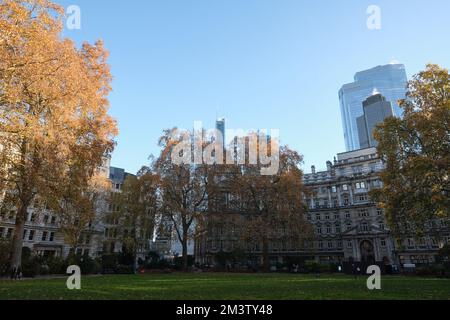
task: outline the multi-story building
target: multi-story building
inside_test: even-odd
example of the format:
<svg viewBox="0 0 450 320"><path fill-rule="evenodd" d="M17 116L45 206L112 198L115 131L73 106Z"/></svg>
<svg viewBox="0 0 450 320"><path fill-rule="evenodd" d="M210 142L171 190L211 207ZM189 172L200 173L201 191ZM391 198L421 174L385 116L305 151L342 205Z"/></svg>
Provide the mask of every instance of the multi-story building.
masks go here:
<svg viewBox="0 0 450 320"><path fill-rule="evenodd" d="M48 210L37 209L31 206L28 211L23 238L23 246L31 249L34 254L45 256L55 256L66 257L73 248L66 240L60 225L60 217L55 213ZM82 232L78 241L75 253L82 255L86 254L95 257L102 253L103 234L102 215L105 211L105 197L100 197L97 203L96 216ZM8 212L0 212L0 239L12 240L15 226L16 212L12 210ZM110 159L105 157L103 165L98 170L99 175L105 178L109 178L109 167Z"/></svg>
<svg viewBox="0 0 450 320"><path fill-rule="evenodd" d="M363 115L363 102L375 92L382 94L392 105L395 117L402 117L402 110L399 106L398 101L406 98L407 84L407 76L404 65L400 64L390 64L388 65L380 66L367 70L356 73L353 83L346 84L339 90L339 95L346 147L347 151L357 150L362 148L359 140L358 132L357 119Z"/></svg>
<svg viewBox="0 0 450 320"><path fill-rule="evenodd" d="M222 136L222 141L223 147L225 150L226 142L226 138L225 134L226 126L226 120L225 118L221 118L216 120L216 130L218 133L219 131Z"/></svg>
<svg viewBox="0 0 450 320"><path fill-rule="evenodd" d="M109 180L111 184L111 189L98 199L95 218L92 221L81 233L76 249L76 254L82 255L86 254L92 257L98 257L105 253L118 253L123 251L123 244L121 240L124 232L129 231L123 225L121 220L115 215L120 209L118 198L126 178L129 174L123 169L111 167L109 158L105 158L104 163L98 170L101 176ZM45 256L56 256L65 257L70 253L71 245L67 242L64 234L61 228L58 213L53 213L48 210L37 210L30 207L23 237L24 243L24 247L30 248L34 254ZM15 211L0 212L0 239L12 239L15 225ZM151 234L143 237L142 243L139 243L138 252L138 257L143 259L149 253L150 247Z"/></svg>
<svg viewBox="0 0 450 320"><path fill-rule="evenodd" d="M121 222L119 218L120 204L120 196L125 180L129 174L123 169L114 167L109 167L109 179L111 183L111 191L108 196L108 202L102 223L103 231L104 229L103 246L103 252L108 253L116 253L122 250L121 234L122 230Z"/></svg>
<svg viewBox="0 0 450 320"><path fill-rule="evenodd" d="M304 195L308 206L307 220L315 227L315 238L300 245L285 240L280 230L280 236L270 244L270 255L272 264L286 263L290 261L298 261L313 260L319 263L328 264L332 263L346 266L348 271L352 265L369 265L376 264L383 266L430 263L434 262L438 251L445 241L450 241L448 228L444 222L442 225L445 236L438 240L429 235L417 242L413 237L399 241L394 240L387 223L384 211L370 198L370 191L383 185L378 175L384 167L375 147L339 154L333 163L327 161L327 170L319 172L313 166L311 173L305 175L304 183L309 195ZM238 249L245 249L248 257L253 257L251 263L258 262L261 257L261 246L244 243L239 233L239 229L243 222L243 215L238 212L225 212L209 216L210 226L199 235L196 244L196 262L202 264L215 264L218 253L230 253Z"/></svg>
<svg viewBox="0 0 450 320"><path fill-rule="evenodd" d="M376 140L374 136L374 131L377 125L381 124L388 118L394 115L391 103L384 97L380 94L375 94L367 98L363 103L363 110L364 114L357 119L358 132L360 143L362 149L376 147L378 146L378 142Z"/></svg>
<svg viewBox="0 0 450 320"><path fill-rule="evenodd" d="M108 201L108 207L104 214L102 223L103 231L103 248L102 252L108 254L125 252L126 246L124 239L132 240L134 242L137 259L145 260L148 255L153 237L153 232L143 228L139 224L138 218L129 224L125 223L120 198L126 179L134 175L126 172L123 168L110 167L109 174L109 179L111 183L111 190Z"/></svg>
<svg viewBox="0 0 450 320"><path fill-rule="evenodd" d="M372 189L380 187L381 183L378 174L384 167L376 153L376 149L364 149L338 155L334 163L328 162L326 171L318 172L312 167L312 173L305 175L305 186L311 191L311 196L307 198L309 208L308 219L315 226L318 239L316 245L316 259L321 262L342 262L370 264L396 264L394 243L387 228L384 213L370 198L369 193Z"/></svg>

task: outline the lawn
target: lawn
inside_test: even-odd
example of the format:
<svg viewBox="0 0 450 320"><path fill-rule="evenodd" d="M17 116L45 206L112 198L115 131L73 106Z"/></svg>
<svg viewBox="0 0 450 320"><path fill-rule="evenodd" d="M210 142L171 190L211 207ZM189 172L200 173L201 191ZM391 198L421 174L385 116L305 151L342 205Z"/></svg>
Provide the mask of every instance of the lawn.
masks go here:
<svg viewBox="0 0 450 320"><path fill-rule="evenodd" d="M382 278L382 291L369 291L366 286L366 277L356 278L340 275L322 275L318 277L311 275L271 274L179 274L110 276L82 277L82 289L78 291L69 291L66 287L66 279L36 280L27 280L15 282L0 279L0 299L50 299L54 300L67 299L121 300L126 299L164 300L168 299L185 300L279 300L365 299L416 299L425 300L429 299L450 300L450 279L396 277L386 276Z"/></svg>

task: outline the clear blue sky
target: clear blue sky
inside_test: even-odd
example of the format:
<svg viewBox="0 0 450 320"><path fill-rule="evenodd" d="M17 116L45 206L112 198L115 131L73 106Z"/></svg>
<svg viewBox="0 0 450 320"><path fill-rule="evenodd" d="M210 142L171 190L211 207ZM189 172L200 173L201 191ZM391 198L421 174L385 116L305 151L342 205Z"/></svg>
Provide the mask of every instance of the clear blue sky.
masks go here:
<svg viewBox="0 0 450 320"><path fill-rule="evenodd" d="M306 172L313 163L320 169L337 153L345 151L338 97L338 90L345 83L352 82L355 72L390 62L393 58L406 65L409 77L423 69L429 61L450 68L450 1L446 0L320 0L126 0L58 0L63 6L74 4L80 6L82 13L82 30L65 30L64 35L77 41L103 39L111 53L110 62L114 78L113 91L110 97L112 115L118 120L120 131L112 164L133 173L147 163L148 155L158 153L157 141L163 129L173 127L192 128L194 121L202 120L206 128L213 128L217 109L220 116L227 117L227 127L249 129L277 128L281 130L281 140L304 155ZM367 17L366 10L371 3L381 7L382 30L369 30L366 26Z"/></svg>

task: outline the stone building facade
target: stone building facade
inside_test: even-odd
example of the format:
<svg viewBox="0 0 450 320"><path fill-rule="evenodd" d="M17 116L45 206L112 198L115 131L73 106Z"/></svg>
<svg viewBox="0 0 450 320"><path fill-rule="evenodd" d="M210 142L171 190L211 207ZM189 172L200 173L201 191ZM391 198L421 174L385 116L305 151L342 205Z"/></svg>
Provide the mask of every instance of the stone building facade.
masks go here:
<svg viewBox="0 0 450 320"><path fill-rule="evenodd" d="M119 209L116 200L118 195L121 191L124 181L128 174L123 169L111 167L109 158L105 158L102 166L98 169L101 176L108 179L111 184L111 190L107 192L101 197L97 203L96 216L81 234L78 245L76 249L76 254L82 255L86 254L94 258L106 253L118 253L122 251L122 246L119 233L124 231L119 220L109 218L112 212ZM28 247L35 254L43 256L51 256L66 257L70 253L71 247L66 241L63 233L60 227L58 215L47 210L40 210L39 212L30 207L23 237L24 243L24 247ZM4 240L8 240L12 239L15 226L15 211L8 212L2 211L0 214L0 239ZM146 238L138 248L138 256L144 259L150 250L149 246L151 238L151 234L150 237Z"/></svg>
<svg viewBox="0 0 450 320"><path fill-rule="evenodd" d="M348 268L376 264L383 266L401 266L407 264L429 264L434 262L438 251L446 242L450 242L448 224L444 221L436 222L442 224L442 238L436 239L430 236L419 240L413 238L395 241L388 227L384 211L371 200L369 194L371 190L383 186L378 173L385 168L374 147L340 154L331 162L327 162L327 170L319 172L312 166L312 172L304 175L304 184L309 193L304 198L308 206L307 219L315 229L315 238L300 244L292 243L280 232L280 237L272 239L270 250L272 265L289 264L295 262L314 261L321 264L335 264ZM261 250L258 244L241 243L239 229L245 222L241 214L234 212L225 212L209 216L209 227L198 236L195 248L196 262L202 264L217 265L217 256L224 253L231 253L237 250L244 250L249 258L249 263L261 263Z"/></svg>
<svg viewBox="0 0 450 320"><path fill-rule="evenodd" d="M58 215L48 210L42 209L38 210L32 207L28 211L23 238L23 246L29 248L34 254L44 256L50 256L65 257L70 253L71 247L66 241L63 233L60 227L60 223ZM87 226L80 236L79 243L76 249L76 254L95 257L102 253L102 244L104 240L103 214L106 207L106 197L101 197L97 204L96 215L92 222ZM0 211L0 239L5 240L11 240L14 232L16 213L13 209L8 212L4 211ZM109 178L110 158L105 158L102 166L98 168L98 174L105 178Z"/></svg>

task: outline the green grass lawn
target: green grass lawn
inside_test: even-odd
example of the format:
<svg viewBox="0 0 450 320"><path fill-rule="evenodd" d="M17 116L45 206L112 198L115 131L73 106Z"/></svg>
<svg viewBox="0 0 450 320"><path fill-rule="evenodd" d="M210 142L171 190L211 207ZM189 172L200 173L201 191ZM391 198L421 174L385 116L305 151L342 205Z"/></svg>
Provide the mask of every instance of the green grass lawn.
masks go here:
<svg viewBox="0 0 450 320"><path fill-rule="evenodd" d="M66 279L38 280L28 280L16 282L0 280L0 299L93 299L97 300L104 299L110 300L133 299L164 300L168 299L183 300L259 300L264 299L277 300L366 299L418 299L422 300L431 299L450 300L450 279L395 277L386 276L382 278L382 291L369 291L366 286L366 277L356 278L340 275L322 275L318 277L310 275L273 274L179 274L82 277L82 291L69 291L66 287Z"/></svg>

